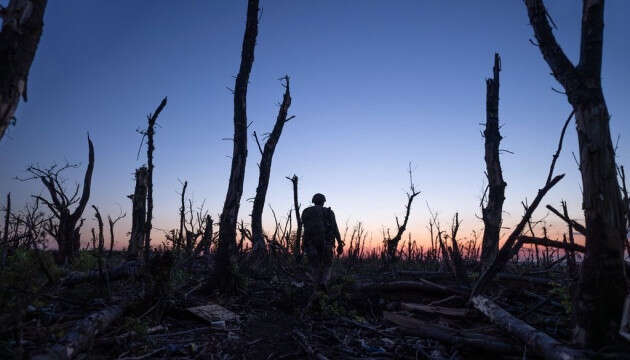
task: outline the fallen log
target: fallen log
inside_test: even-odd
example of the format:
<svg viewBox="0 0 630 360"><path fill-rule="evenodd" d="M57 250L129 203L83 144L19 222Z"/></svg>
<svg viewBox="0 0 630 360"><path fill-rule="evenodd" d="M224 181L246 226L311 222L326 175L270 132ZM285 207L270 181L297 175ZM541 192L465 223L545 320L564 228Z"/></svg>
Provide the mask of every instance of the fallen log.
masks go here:
<svg viewBox="0 0 630 360"><path fill-rule="evenodd" d="M487 316L490 320L501 328L525 343L532 351L548 360L562 360L587 359L584 353L566 346L543 332L538 330L521 320L516 318L489 299L481 295L477 295L472 298L472 302L475 308Z"/></svg>
<svg viewBox="0 0 630 360"><path fill-rule="evenodd" d="M140 263L136 261L130 261L107 271L105 275L109 277L109 281L119 280L139 275L141 268ZM101 272L97 269L96 269L85 272L72 272L62 279L59 283L63 286L70 286L77 285L82 283L95 281L101 279Z"/></svg>
<svg viewBox="0 0 630 360"><path fill-rule="evenodd" d="M543 238L526 236L520 236L524 244L532 244L550 247L562 249L571 251L575 251L584 253L586 250L584 246L577 244L566 244L566 246L563 242L552 240L547 238Z"/></svg>
<svg viewBox="0 0 630 360"><path fill-rule="evenodd" d="M64 337L55 344L46 352L32 357L33 360L46 360L71 359L82 351L87 349L95 336L101 333L111 324L123 315L125 311L132 303L130 300L123 303L109 306L99 311L93 313L81 320L71 329L67 333Z"/></svg>
<svg viewBox="0 0 630 360"><path fill-rule="evenodd" d="M455 279L453 274L449 272L440 272L438 271L434 272L422 271L404 270L400 270L396 272L398 275L415 276L427 279L436 280L451 279Z"/></svg>
<svg viewBox="0 0 630 360"><path fill-rule="evenodd" d="M399 307L404 310L415 312L419 312L431 314L435 314L453 317L465 317L469 314L469 310L465 308L453 308L420 304L414 303L410 303L402 302Z"/></svg>
<svg viewBox="0 0 630 360"><path fill-rule="evenodd" d="M403 281L381 282L376 282L360 283L355 285L355 290L357 291L373 293L384 292L414 292L412 291L440 294L455 294L467 296L468 292L457 288L436 284L427 280L419 279L419 281Z"/></svg>
<svg viewBox="0 0 630 360"><path fill-rule="evenodd" d="M508 280L525 282L535 284L548 286L552 286L554 283L553 279L539 277L519 275L520 274L506 273L498 273L496 277L498 281L499 280Z"/></svg>
<svg viewBox="0 0 630 360"><path fill-rule="evenodd" d="M519 353L520 349L516 346L498 338L486 335L476 334L465 334L458 330L426 323L417 319L390 312L383 312L383 318L397 325L404 334L425 338L431 338L450 345L464 345L491 352L503 354Z"/></svg>

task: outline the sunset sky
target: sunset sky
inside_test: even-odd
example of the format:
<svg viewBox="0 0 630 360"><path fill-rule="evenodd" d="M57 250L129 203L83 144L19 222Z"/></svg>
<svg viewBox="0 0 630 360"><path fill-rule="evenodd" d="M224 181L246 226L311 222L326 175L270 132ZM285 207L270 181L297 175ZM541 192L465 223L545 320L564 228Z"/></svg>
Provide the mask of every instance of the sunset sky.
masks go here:
<svg viewBox="0 0 630 360"><path fill-rule="evenodd" d="M538 49L529 42L533 35L522 0L462 1L312 1L264 0L247 101L250 133L271 131L283 90L278 79L287 73L291 78L292 105L288 113L297 116L286 125L274 156L267 202L283 218L292 205L291 185L284 176L296 174L300 177L300 201L305 207L315 192L325 193L341 225L362 220L378 242L383 228L395 228L394 216L403 216L408 180L407 167L411 161L416 187L423 191L414 204L408 229L419 242L427 239L428 202L446 228L455 212L461 213L463 237L483 228L479 203L486 181L484 174L482 124L485 120L485 78L490 77L494 52L502 56L500 107L504 152L501 158L506 186L504 224L511 228L522 216L522 200L532 199L544 182L562 125L571 111L565 96L551 90L560 89ZM180 181L189 181L188 192L198 206L204 199L214 218L218 218L226 193L232 143L223 139L233 136L233 101L231 91L239 65L246 10L246 0L173 2L164 0L106 1L65 0L48 2L43 35L28 80L28 102L19 104L16 123L0 143L0 203L3 208L7 191L12 193L14 208L21 207L33 193L44 192L40 183L15 181L30 164L81 162L82 168L66 172L69 186L82 179L87 159L86 132L94 139L96 159L90 204L99 206L103 214L117 215L121 208L128 216L117 225L120 240L131 228L131 202L125 196L133 192L133 170L145 162L145 149L136 160L141 138L135 130L146 126L146 117L166 95L169 101L158 122L155 158L155 226L163 230L177 227ZM611 118L611 135L618 144L617 162L630 167L630 40L630 1L612 0L606 3L602 83ZM578 153L575 126L571 124L555 172L567 175L549 194L542 205L567 201L574 218L582 219L579 171L571 153ZM548 9L558 27L556 37L572 61L577 62L580 34L581 0L547 1ZM248 223L258 176L259 151L250 135L248 164L240 216ZM93 222L93 210L87 208L84 241ZM563 231L565 227L549 215L550 231ZM267 205L264 216L267 231L271 229L272 217ZM543 205L534 218L548 214ZM156 231L153 237L159 242L163 236Z"/></svg>

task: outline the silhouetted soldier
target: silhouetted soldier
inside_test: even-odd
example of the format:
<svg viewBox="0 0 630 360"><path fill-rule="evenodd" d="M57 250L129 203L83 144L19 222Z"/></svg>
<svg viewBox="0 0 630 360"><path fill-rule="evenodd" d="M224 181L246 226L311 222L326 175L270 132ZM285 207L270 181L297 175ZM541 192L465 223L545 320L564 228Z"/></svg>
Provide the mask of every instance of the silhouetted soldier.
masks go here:
<svg viewBox="0 0 630 360"><path fill-rule="evenodd" d="M303 243L304 250L306 253L311 270L311 275L315 287L325 288L330 277L333 254L332 252L336 238L338 244L337 251L339 255L343 252L343 242L341 239L334 213L331 209L323 206L326 200L323 194L318 193L313 196L312 201L314 205L305 209L302 214L302 220L304 228Z"/></svg>

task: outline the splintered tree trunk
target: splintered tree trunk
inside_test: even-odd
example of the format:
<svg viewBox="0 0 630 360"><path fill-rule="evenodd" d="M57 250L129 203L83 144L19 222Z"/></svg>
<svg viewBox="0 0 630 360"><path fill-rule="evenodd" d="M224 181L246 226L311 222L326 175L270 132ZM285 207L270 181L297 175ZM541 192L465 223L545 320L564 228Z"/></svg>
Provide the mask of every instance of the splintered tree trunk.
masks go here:
<svg viewBox="0 0 630 360"><path fill-rule="evenodd" d="M216 266L216 279L222 287L229 281L228 277L236 247L236 228L243 187L247 154L247 126L246 99L249 77L254 59L254 51L258 29L258 22L259 0L248 0L246 27L242 47L240 69L235 81L234 98L234 129L232 162L228 188L220 220L220 224Z"/></svg>
<svg viewBox="0 0 630 360"><path fill-rule="evenodd" d="M495 54L493 72L493 78L486 80L487 89L486 102L486 121L484 133L485 143L485 152L486 172L488 180L488 201L486 205L482 210L482 216L484 224L484 232L482 244L482 248L481 261L484 268L489 267L499 251L499 244L500 230L502 222L502 210L506 184L503 178L499 154L499 146L502 138L500 134L499 125L498 107L499 103L499 73L501 69L501 61L499 54Z"/></svg>
<svg viewBox="0 0 630 360"><path fill-rule="evenodd" d="M0 16L2 20L2 29L0 33L0 141L8 127L14 119L14 115L21 97L27 102L27 82L30 69L39 43L43 28L43 19L47 0L10 0L8 5L0 11Z"/></svg>
<svg viewBox="0 0 630 360"><path fill-rule="evenodd" d="M566 56L553 35L543 0L525 0L528 15L542 54L556 78L564 88L575 113L580 155L580 169L583 187L583 204L586 232L586 252L582 265L577 294L575 341L581 345L600 346L611 343L618 332L626 290L623 254L623 244L626 237L623 206L616 174L615 154L610 135L609 122L610 118L601 87L601 70L603 46L604 0L583 0L580 58L579 64L575 67Z"/></svg>
<svg viewBox="0 0 630 360"><path fill-rule="evenodd" d="M135 185L134 194L130 196L132 200L132 228L128 251L130 257L137 257L142 247L144 239L144 232L146 225L146 212L147 190L147 168L143 166L137 169L135 175L136 184Z"/></svg>
<svg viewBox="0 0 630 360"><path fill-rule="evenodd" d="M267 252L263 235L262 221L262 217L269 180L273 156L275 149L281 135L285 123L290 119L287 114L291 103L289 77L285 75L285 90L283 98L274 127L267 140L262 151L262 157L259 166L259 178L253 205L252 214L252 238L254 255L260 256ZM255 141L259 142L257 136Z"/></svg>
<svg viewBox="0 0 630 360"><path fill-rule="evenodd" d="M297 226L294 247L294 255L298 261L301 259L301 244L302 226L302 222L300 214L300 206L298 200L298 176L294 174L292 178L288 178L292 182L293 192L294 207L296 219Z"/></svg>
<svg viewBox="0 0 630 360"><path fill-rule="evenodd" d="M11 211L11 196L9 192L7 195L7 202L5 212L4 227L2 235L2 245L1 249L2 253L0 255L0 269L4 269L8 252L8 241L9 223Z"/></svg>
<svg viewBox="0 0 630 360"><path fill-rule="evenodd" d="M153 196L153 172L154 168L153 159L153 153L155 149L154 144L155 124L159 115L168 102L166 96L161 102L153 114L148 116L148 127L146 131L147 141L147 161L148 165L147 172L147 210L144 234L144 257L145 263L148 263L150 250L150 237L152 226Z"/></svg>
<svg viewBox="0 0 630 360"><path fill-rule="evenodd" d="M183 185L181 196L180 219L179 233L175 243L173 247L177 250L179 250L182 245L183 241L185 220L185 194L187 186L187 181L185 181Z"/></svg>

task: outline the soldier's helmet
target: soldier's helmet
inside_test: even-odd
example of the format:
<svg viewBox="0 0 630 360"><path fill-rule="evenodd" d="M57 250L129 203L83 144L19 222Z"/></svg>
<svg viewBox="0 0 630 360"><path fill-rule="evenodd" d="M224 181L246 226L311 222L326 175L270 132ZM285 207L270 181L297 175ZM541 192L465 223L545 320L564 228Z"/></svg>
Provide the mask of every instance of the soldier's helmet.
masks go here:
<svg viewBox="0 0 630 360"><path fill-rule="evenodd" d="M312 203L314 203L316 205L323 205L326 201L326 199L324 195L320 193L316 193L312 198Z"/></svg>

